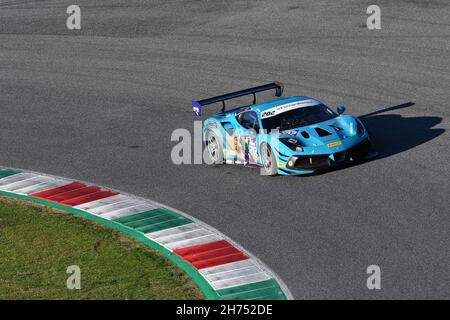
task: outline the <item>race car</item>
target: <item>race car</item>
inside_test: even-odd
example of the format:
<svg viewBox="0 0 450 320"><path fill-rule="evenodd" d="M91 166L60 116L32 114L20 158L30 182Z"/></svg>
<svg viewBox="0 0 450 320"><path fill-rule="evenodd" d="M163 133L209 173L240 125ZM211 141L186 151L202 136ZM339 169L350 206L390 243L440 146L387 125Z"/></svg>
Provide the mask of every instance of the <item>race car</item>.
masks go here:
<svg viewBox="0 0 450 320"><path fill-rule="evenodd" d="M207 150L210 163L221 164L240 164L260 167L263 175L297 175L314 173L335 166L357 161L373 158L378 154L373 148L367 131L363 124L357 117L350 115L344 115L345 107L340 105L335 112L318 100L305 96L282 97L283 87L282 83L275 82L264 85L201 100L191 102L195 116L202 116L202 107L215 103L222 102L221 112L207 118L203 123L203 141ZM253 103L228 110L226 110L225 101L247 95L253 95ZM256 103L256 93L274 89L277 99Z"/></svg>

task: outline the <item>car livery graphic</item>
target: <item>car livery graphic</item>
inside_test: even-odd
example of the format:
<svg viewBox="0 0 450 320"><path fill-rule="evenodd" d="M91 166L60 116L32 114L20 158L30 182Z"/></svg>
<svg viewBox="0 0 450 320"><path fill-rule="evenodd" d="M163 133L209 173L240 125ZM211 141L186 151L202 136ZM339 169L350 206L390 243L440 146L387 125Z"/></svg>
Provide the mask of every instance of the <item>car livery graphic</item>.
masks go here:
<svg viewBox="0 0 450 320"><path fill-rule="evenodd" d="M291 175L310 174L334 166L372 158L376 156L377 152L373 150L367 130L357 117L350 115L344 115L345 107L339 106L336 113L318 100L304 96L282 97L283 87L281 83L276 82L198 101L192 101L193 111L196 116L202 116L202 107L210 104L222 102L222 111L206 119L203 123L203 140L207 149L211 162L218 164L231 163L258 166L263 168L262 173L268 175ZM226 110L224 101L247 95L253 95L253 104ZM275 89L276 99L256 104L256 93Z"/></svg>

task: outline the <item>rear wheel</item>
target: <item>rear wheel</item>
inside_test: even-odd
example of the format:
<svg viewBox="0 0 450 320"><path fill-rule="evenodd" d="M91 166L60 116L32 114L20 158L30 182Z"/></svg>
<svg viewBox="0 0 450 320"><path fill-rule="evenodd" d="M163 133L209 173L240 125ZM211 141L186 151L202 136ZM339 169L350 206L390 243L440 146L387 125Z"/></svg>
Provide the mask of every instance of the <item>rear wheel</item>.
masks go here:
<svg viewBox="0 0 450 320"><path fill-rule="evenodd" d="M210 160L215 164L224 164L223 149L222 143L219 139L213 132L209 131L206 134L206 146Z"/></svg>
<svg viewBox="0 0 450 320"><path fill-rule="evenodd" d="M277 174L278 168L276 158L273 152L268 144L264 143L263 143L260 148L261 152L261 156L263 168L263 172L267 175L271 175L272 176Z"/></svg>

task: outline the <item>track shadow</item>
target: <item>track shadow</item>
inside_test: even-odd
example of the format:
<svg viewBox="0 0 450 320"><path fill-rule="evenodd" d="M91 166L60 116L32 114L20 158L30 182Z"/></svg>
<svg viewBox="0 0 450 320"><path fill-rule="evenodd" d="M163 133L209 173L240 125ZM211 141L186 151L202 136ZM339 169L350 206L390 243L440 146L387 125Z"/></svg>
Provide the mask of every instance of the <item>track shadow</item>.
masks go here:
<svg viewBox="0 0 450 320"><path fill-rule="evenodd" d="M378 159L388 157L405 151L427 142L435 138L445 132L445 129L436 128L432 128L442 122L442 118L434 116L404 117L399 114L382 114L384 113L410 107L415 104L411 102L403 104L379 110L359 117L366 127L370 134L374 147L379 153Z"/></svg>

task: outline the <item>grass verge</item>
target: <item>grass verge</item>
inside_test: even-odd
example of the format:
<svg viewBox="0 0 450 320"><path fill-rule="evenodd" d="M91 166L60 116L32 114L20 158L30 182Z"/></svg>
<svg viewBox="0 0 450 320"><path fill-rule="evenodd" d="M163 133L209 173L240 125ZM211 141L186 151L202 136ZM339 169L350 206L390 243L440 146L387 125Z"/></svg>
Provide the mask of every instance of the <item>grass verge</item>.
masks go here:
<svg viewBox="0 0 450 320"><path fill-rule="evenodd" d="M16 200L0 197L0 299L201 299L202 295L193 282L179 269L161 255L124 235L95 223L57 210ZM65 283L70 275L66 273L67 266L78 265L81 271L81 289L68 290Z"/></svg>

